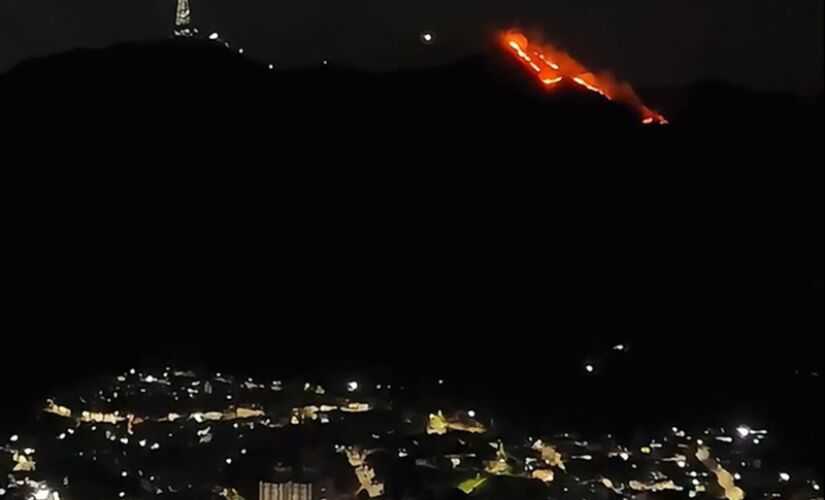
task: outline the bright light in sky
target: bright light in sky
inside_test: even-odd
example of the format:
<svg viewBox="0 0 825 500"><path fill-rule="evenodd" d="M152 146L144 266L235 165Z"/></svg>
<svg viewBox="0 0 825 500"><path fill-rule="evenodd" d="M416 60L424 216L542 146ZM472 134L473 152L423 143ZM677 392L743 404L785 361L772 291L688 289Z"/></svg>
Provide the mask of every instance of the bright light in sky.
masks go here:
<svg viewBox="0 0 825 500"><path fill-rule="evenodd" d="M744 438L751 434L751 429L746 426L740 426L736 428L736 430L740 437Z"/></svg>
<svg viewBox="0 0 825 500"><path fill-rule="evenodd" d="M431 32L424 32L421 36L421 41L425 44L430 44L434 42L435 38L434 34Z"/></svg>
<svg viewBox="0 0 825 500"><path fill-rule="evenodd" d="M213 32L209 37L210 40L218 40L219 36L220 35L216 32Z"/></svg>
<svg viewBox="0 0 825 500"><path fill-rule="evenodd" d="M595 369L594 365L590 364L586 364L585 366L585 370L589 373L593 373L595 370Z"/></svg>
<svg viewBox="0 0 825 500"><path fill-rule="evenodd" d="M356 381L352 381L348 382L347 387L349 392L353 392L357 391L359 387L359 383Z"/></svg>

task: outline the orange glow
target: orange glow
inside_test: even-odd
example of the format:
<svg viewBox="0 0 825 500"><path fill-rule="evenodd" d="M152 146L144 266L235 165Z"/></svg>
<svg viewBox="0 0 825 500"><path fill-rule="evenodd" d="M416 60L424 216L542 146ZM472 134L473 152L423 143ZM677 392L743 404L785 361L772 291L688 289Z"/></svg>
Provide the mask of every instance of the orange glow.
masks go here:
<svg viewBox="0 0 825 500"><path fill-rule="evenodd" d="M508 31L502 35L502 40L506 48L513 53L528 67L537 74L539 80L547 87L551 87L567 79L581 86L610 100L614 100L630 107L637 111L643 124L648 125L658 124L664 125L669 123L665 117L644 105L630 85L619 81L608 74L594 74L568 54L548 45L531 45L526 36L519 31ZM529 55L528 51L544 64L543 66L535 62L534 58Z"/></svg>
<svg viewBox="0 0 825 500"><path fill-rule="evenodd" d="M580 77L573 77L573 81L589 90L594 92L600 94L610 100L613 99L609 96L602 90L594 85L588 84L585 80Z"/></svg>

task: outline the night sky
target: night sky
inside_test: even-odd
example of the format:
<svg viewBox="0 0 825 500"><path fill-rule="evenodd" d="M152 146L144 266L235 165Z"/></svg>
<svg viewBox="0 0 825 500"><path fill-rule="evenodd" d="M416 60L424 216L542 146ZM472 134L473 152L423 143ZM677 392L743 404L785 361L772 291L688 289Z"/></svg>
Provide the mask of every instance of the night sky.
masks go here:
<svg viewBox="0 0 825 500"><path fill-rule="evenodd" d="M217 31L258 59L275 63L282 67L315 65L325 58L338 63L383 69L442 62L480 49L494 30L512 26L544 32L546 38L567 49L591 67L610 70L638 85L682 84L705 78L722 79L761 88L821 92L823 84L823 0L623 0L349 0L345 1L313 0L193 0L194 21L205 32ZM116 42L159 39L170 34L175 0L0 0L0 72L29 57L63 51L80 46L105 46ZM436 43L425 48L418 36L427 29L436 33Z"/></svg>

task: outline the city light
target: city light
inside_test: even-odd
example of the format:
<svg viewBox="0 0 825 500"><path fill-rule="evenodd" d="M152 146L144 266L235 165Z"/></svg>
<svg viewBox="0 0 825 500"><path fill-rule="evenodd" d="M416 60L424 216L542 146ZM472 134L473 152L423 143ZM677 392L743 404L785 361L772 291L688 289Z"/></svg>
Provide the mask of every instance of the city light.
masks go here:
<svg viewBox="0 0 825 500"><path fill-rule="evenodd" d="M47 500L49 497L51 493L48 489L41 488L41 489L36 490L33 495L35 500Z"/></svg>
<svg viewBox="0 0 825 500"><path fill-rule="evenodd" d="M170 373L162 377L145 375L115 381L106 390L92 389L81 398L51 399L42 408L45 417L55 420L42 437L48 441L49 452L67 461L98 462L97 467L109 471L108 484L113 486L101 498L132 497L132 491L117 492L133 480L152 486L150 491L175 493L191 489L208 496L210 491L243 491L244 484L198 484L194 477L218 477L222 468L242 471L254 461L268 460L265 450L280 440L279 432L298 433L325 425L323 433L333 438L319 452L347 455L341 464L356 477L357 487L373 498L380 498L385 484L393 484L381 462L388 459L409 459L418 467L457 474L453 487L498 475L588 488L596 499L620 490L681 492L684 498L722 487L725 500L741 500L746 489L749 498L759 498L758 474L744 474L744 468L758 457L756 448L719 444L767 434L743 425L729 429L707 428L701 440L690 436L692 426L668 426L646 436L646 445L621 443L615 434L588 437L573 431L547 435L524 435L500 422L488 407L481 411L448 401L445 397L444 379L435 378L426 383L444 405L440 412L436 404L394 402L391 391L364 391L357 380L332 381L328 393L316 384L297 381L277 385L285 394L271 392L269 383L260 385L246 378L238 380L229 375L216 378L176 377ZM69 481L68 472L47 470L61 461L44 460L36 464L35 450L45 444L27 431L25 448L9 445L0 450L9 454L14 472L43 474L43 481L26 485L43 500L59 500L57 492L45 487L53 481ZM167 457L167 453L146 452L162 446L176 455L181 446L205 457L192 467L209 467L192 476L185 469L149 476ZM803 471L768 469L777 482L817 489L819 485ZM142 388L148 388L157 407L142 407ZM185 405L174 402L174 395L196 389ZM609 479L602 467L610 461L623 467L611 468ZM361 438L346 437L354 429L365 429ZM575 470L583 462L593 463L592 471ZM372 458L376 449L389 451L390 456ZM106 401L117 392L120 408ZM698 461L688 460L688 451L697 449ZM286 473L289 464L275 465L279 473ZM596 365L587 362L584 369L593 374ZM734 463L743 474L723 468ZM474 419L484 412L487 426ZM6 489L21 485L0 483ZM401 414L395 425L386 425ZM781 489L774 478L773 488ZM15 434L14 441L24 439Z"/></svg>

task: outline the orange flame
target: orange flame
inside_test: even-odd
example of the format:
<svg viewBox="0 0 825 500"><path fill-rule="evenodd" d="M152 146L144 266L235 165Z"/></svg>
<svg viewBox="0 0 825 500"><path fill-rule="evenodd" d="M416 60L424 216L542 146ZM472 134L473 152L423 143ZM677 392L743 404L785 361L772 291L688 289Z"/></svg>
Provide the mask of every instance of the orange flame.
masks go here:
<svg viewBox="0 0 825 500"><path fill-rule="evenodd" d="M656 124L665 125L669 123L665 117L644 105L641 100L629 84L618 81L607 73L597 76L569 55L548 45L540 46L531 45L525 35L517 31L510 31L502 35L502 40L506 48L534 72L537 73L539 81L549 88L567 79L593 92L601 95L610 100L620 102L631 107L637 111L641 117L643 124L648 125Z"/></svg>

